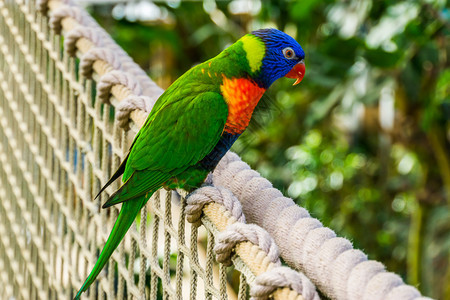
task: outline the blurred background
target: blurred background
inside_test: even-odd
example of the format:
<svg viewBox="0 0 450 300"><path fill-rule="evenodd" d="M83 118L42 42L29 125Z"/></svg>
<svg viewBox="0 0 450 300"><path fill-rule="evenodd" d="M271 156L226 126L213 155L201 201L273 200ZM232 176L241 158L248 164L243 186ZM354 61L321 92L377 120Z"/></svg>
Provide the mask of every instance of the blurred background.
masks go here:
<svg viewBox="0 0 450 300"><path fill-rule="evenodd" d="M389 270L398 273L406 282L419 288L425 295L440 299L450 299L450 70L449 66L450 12L447 2L442 0L414 1L369 0L327 1L312 0L294 1L244 0L222 1L95 1L79 0L97 20L161 87L166 88L179 76L196 64L213 57L244 34L258 28L274 27L286 32L298 40L306 52L306 76L300 85L292 87L293 80L281 79L272 86L260 106L249 129L236 143L233 150L285 194L307 209L324 224L350 240L373 259L383 262Z"/></svg>

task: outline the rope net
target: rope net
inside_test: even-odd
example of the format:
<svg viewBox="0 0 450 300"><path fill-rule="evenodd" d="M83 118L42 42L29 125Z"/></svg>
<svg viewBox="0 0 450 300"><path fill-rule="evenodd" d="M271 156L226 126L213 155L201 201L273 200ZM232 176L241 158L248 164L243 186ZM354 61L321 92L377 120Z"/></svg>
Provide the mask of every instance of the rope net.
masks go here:
<svg viewBox="0 0 450 300"><path fill-rule="evenodd" d="M101 201L92 201L95 193L117 167L135 132L124 132L113 120L114 107L95 100L94 82L77 76L77 60L60 51L60 39L50 31L45 17L35 12L33 3L26 4L9 1L1 5L0 23L1 33L0 76L1 160L0 177L0 275L0 299L69 299L81 285L106 239L118 212L117 208L106 210L100 209ZM201 299L222 298L227 289L225 267L214 262L212 251L215 236L196 225L192 226L184 221L185 198L172 198L172 193L162 191L154 196L148 205L151 215L147 213L147 207L143 209L138 224L140 230L132 229L99 278L97 287L91 290L91 299L102 298L106 295L108 299L139 298L145 294L155 300L158 295L180 300L182 294ZM241 294L245 295L245 280L241 285ZM230 288L230 297L237 297Z"/></svg>
<svg viewBox="0 0 450 300"><path fill-rule="evenodd" d="M147 105L147 111L151 109L152 99L156 99L162 92L94 22L78 8L57 1L42 4L41 10L54 9L52 20L37 10L33 2L7 1L0 3L0 119L1 156L0 161L0 294L7 299L71 299L94 264L118 214L118 208L103 210L99 207L104 200L104 193L97 202L92 199L118 166L135 134L147 115L145 111L134 111L136 105ZM204 203L194 217L195 223L186 222L186 198L176 193L162 190L157 192L143 209L136 223L90 290L89 299L159 298L170 299L247 299L247 277L254 281L256 275L280 264L278 255L270 260L256 262L258 268L251 269L245 262L237 257L232 258L246 274L234 275L240 282L236 291L227 283L227 274L233 276L226 266L215 261L214 254L215 238L220 232L216 225L205 217L199 222ZM219 204L213 212L220 211L226 224L232 224L244 218L236 218ZM247 259L254 255L264 260L266 256L259 246L248 243ZM302 299L301 295L290 288L269 291L295 299ZM127 127L130 113L134 119L133 131L125 131L121 127ZM229 266L232 246L222 256ZM118 117L125 121L114 122L115 109L119 107ZM120 183L116 183L107 193L112 192Z"/></svg>
<svg viewBox="0 0 450 300"><path fill-rule="evenodd" d="M94 202L94 196L117 168L124 157L135 135L162 91L126 54L90 16L68 0L38 1L6 0L0 2L0 299L69 299L73 297L97 259L118 214L118 208L101 209L101 204L120 184L116 182ZM328 297L334 299L424 299L415 288L405 285L397 275L385 271L382 264L368 260L365 254L353 248L348 240L340 238L274 188L234 154L228 153L204 186L188 196L182 191L159 191L153 195L122 242L83 299L260 299L320 299L311 280ZM280 255L293 269L281 265Z"/></svg>

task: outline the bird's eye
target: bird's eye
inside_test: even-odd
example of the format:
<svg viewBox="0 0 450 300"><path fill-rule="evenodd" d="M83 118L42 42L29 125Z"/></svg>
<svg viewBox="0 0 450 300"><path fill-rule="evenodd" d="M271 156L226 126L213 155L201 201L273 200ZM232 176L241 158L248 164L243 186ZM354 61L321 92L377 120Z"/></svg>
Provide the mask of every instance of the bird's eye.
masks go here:
<svg viewBox="0 0 450 300"><path fill-rule="evenodd" d="M293 59L295 57L295 53L293 49L291 47L287 47L282 50L282 51L285 57L285 58L289 59Z"/></svg>

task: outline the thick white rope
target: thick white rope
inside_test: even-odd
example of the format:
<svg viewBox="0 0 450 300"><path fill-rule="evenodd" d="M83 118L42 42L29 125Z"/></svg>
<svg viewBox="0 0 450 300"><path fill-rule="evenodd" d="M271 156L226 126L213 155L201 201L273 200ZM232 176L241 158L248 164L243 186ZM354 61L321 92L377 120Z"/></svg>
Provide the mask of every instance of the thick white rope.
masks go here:
<svg viewBox="0 0 450 300"><path fill-rule="evenodd" d="M103 46L103 41L101 36L95 28L88 27L79 25L65 35L64 46L66 52L71 56L75 56L77 48L76 43L81 37L86 38L93 42L97 47Z"/></svg>
<svg viewBox="0 0 450 300"><path fill-rule="evenodd" d="M80 71L83 76L87 78L91 78L93 70L93 64L97 61L105 61L113 70L101 78L98 89L99 93L98 96L101 101L108 102L109 96L111 89L114 85L122 85L127 87L133 92L122 100L117 107L116 119L118 120L119 126L125 130L129 130L130 113L138 109L149 113L156 100L163 92L156 84L147 84L147 92L151 95L157 95L152 98L142 95L143 91L139 86L144 80L139 81L135 79L144 77L148 82L148 76L134 73L119 73L115 71L135 70L137 65L125 54L119 52L116 45L109 41L105 32L96 27L92 26L90 19L85 16L84 11L75 6L62 5L52 12L50 19L50 26L54 29L56 33L60 33L62 28L61 21L68 16L84 26L78 26L66 34L65 45L66 51L74 57L76 49L76 42L82 37L88 39L94 44L104 46L91 48L81 57L80 66ZM125 69L122 65L126 65Z"/></svg>
<svg viewBox="0 0 450 300"><path fill-rule="evenodd" d="M213 175L213 182L215 186L221 186L231 190L241 202L245 214L248 222L256 224L266 229L274 239L280 249L281 257L292 267L305 273L319 288L324 294L333 299L371 299L389 299L393 300L414 299L431 299L422 296L418 290L405 284L398 275L386 271L381 263L368 260L366 255L362 251L353 249L352 244L346 239L338 237L331 229L325 227L316 219L311 217L306 210L296 205L293 200L285 197L257 172L253 170L234 153L229 152L219 164Z"/></svg>
<svg viewBox="0 0 450 300"><path fill-rule="evenodd" d="M279 257L279 251L272 237L262 228L254 224L248 224L237 222L227 227L225 231L221 232L217 237L217 243L214 249L216 253L216 260L228 266L231 265L231 257L235 246L239 243L246 241L259 246L263 251L267 253L268 258L275 264L281 264Z"/></svg>
<svg viewBox="0 0 450 300"><path fill-rule="evenodd" d="M264 252L271 263L275 266L256 276L255 283L251 285L251 291L252 299L267 299L276 289L288 287L299 294L306 300L315 300L319 299L316 289L309 279L302 274L287 267L281 267L278 248L273 239L266 230L254 224L246 224L245 219L240 202L229 190L221 187L204 186L191 193L187 198L187 205L185 210L188 221L193 222L199 222L204 206L213 203L221 204L228 210L237 221L227 226L226 229L218 234L215 247L216 257L217 261L226 265L231 265L231 258L237 245L244 242L249 242L257 246Z"/></svg>
<svg viewBox="0 0 450 300"><path fill-rule="evenodd" d="M97 61L103 61L109 64L113 69L117 70L121 70L121 63L119 58L116 53L112 50L108 48L93 47L83 54L80 60L80 71L83 76L87 78L91 78L93 70L93 64Z"/></svg>
<svg viewBox="0 0 450 300"><path fill-rule="evenodd" d="M130 89L134 95L142 95L142 90L139 84L132 75L126 72L115 70L113 71L109 72L102 76L97 86L97 96L102 102L107 103L109 102L110 94L112 87L116 85L121 85Z"/></svg>
<svg viewBox="0 0 450 300"><path fill-rule="evenodd" d="M138 96L133 94L128 96L123 100L119 104L116 108L116 119L118 122L120 127L125 130L129 130L130 126L129 125L131 118L130 113L136 110L141 110L146 112L150 112L153 106L152 101L149 97L145 96Z"/></svg>
<svg viewBox="0 0 450 300"><path fill-rule="evenodd" d="M209 186L205 186L199 189L198 189L190 194L187 199L187 205L185 211L187 220L191 223L196 223L200 221L201 216L203 212L203 208L206 204L215 203L223 205L232 215L239 222L245 222L245 217L242 211L242 208L240 203L232 193L228 190L224 188Z"/></svg>
<svg viewBox="0 0 450 300"><path fill-rule="evenodd" d="M51 28L56 32L54 33L60 34L62 29L61 22L64 18L69 17L73 18L75 20L80 24L85 25L84 23L84 19L83 14L81 9L75 6L62 5L57 9L53 11L52 11L49 22L50 24L50 28Z"/></svg>
<svg viewBox="0 0 450 300"><path fill-rule="evenodd" d="M321 300L315 290L314 286L311 282L304 274L297 272L288 267L280 266L274 268L269 271L262 274L256 278L255 283L250 292L251 299L258 300L268 299L267 296L273 293L276 289L287 286L301 295L306 299L317 300Z"/></svg>

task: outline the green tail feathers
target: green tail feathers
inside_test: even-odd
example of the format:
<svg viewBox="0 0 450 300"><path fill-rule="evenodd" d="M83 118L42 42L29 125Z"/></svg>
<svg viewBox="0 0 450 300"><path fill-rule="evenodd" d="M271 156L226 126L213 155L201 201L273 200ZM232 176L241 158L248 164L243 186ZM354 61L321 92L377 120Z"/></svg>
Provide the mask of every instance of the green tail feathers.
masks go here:
<svg viewBox="0 0 450 300"><path fill-rule="evenodd" d="M123 202L120 212L112 230L104 247L93 269L73 300L78 300L83 292L87 290L94 281L105 265L114 251L120 243L139 212L151 195L152 194L140 197Z"/></svg>

